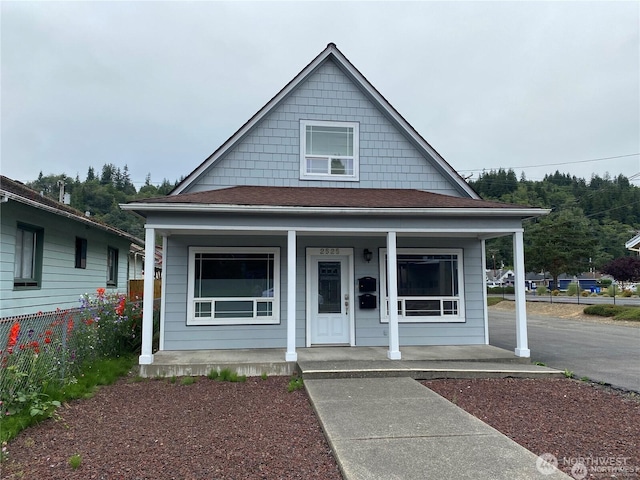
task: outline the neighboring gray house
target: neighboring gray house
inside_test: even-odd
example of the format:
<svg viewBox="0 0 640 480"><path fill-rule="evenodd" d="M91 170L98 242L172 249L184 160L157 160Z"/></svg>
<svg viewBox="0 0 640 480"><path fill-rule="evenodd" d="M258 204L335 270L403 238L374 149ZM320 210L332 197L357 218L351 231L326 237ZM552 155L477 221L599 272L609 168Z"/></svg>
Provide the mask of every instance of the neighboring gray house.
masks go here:
<svg viewBox="0 0 640 480"><path fill-rule="evenodd" d="M232 136L165 197L135 201L121 207L146 217L146 251L154 251L156 234L162 237L163 260L160 350L176 350L259 348L286 348L285 360L296 361L298 348L320 345L351 346L389 346L388 358L400 360L402 345L464 345L488 343L484 261L486 238L513 235L516 270L517 356L530 356L527 342L522 219L549 213L543 209L485 201L436 152L345 57L332 43ZM145 308L141 364L152 364L150 302ZM152 288L151 278L145 278L145 293Z"/></svg>
<svg viewBox="0 0 640 480"><path fill-rule="evenodd" d="M68 206L46 197L18 182L0 175L0 318L78 307L80 296L84 293L95 293L97 288L104 287L109 292L127 293L127 260L131 243L143 245L142 241L124 232L97 221Z"/></svg>

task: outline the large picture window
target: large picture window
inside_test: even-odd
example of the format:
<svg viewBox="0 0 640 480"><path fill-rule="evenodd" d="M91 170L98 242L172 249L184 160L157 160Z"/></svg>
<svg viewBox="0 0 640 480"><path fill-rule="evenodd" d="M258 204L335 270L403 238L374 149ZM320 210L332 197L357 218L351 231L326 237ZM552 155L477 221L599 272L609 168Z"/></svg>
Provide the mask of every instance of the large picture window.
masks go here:
<svg viewBox="0 0 640 480"><path fill-rule="evenodd" d="M16 237L14 263L14 288L39 288L41 285L43 242L43 229L20 224L18 223L16 231Z"/></svg>
<svg viewBox="0 0 640 480"><path fill-rule="evenodd" d="M301 179L322 179L354 181L358 179L359 165L359 124L352 122L334 122L301 120L301 140Z"/></svg>
<svg viewBox="0 0 640 480"><path fill-rule="evenodd" d="M400 322L457 322L464 321L463 297L462 250L439 251L422 249L397 249L397 272L398 314ZM380 257L382 285L384 289L385 305L382 312L382 322L388 322L389 313L387 270L387 251L382 249Z"/></svg>
<svg viewBox="0 0 640 480"><path fill-rule="evenodd" d="M190 247L189 254L188 317L187 324L192 325L261 324L279 324L279 248L220 248Z"/></svg>

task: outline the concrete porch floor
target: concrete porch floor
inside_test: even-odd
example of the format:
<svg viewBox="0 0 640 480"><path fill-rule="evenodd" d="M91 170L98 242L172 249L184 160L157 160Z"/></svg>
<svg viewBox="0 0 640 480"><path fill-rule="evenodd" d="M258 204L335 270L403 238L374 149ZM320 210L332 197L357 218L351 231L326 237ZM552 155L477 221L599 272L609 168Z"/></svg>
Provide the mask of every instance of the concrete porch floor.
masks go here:
<svg viewBox="0 0 640 480"><path fill-rule="evenodd" d="M221 370L227 368L241 375L258 376L263 374L288 376L298 371L306 379L332 378L407 376L418 379L488 377L526 377L561 376L562 372L530 364L530 359L516 357L513 352L488 345L470 345L466 346L401 346L402 360L388 360L386 347L314 347L297 349L298 362L285 362L285 348L267 349L201 350L187 351L159 351L154 354L154 362L150 365L140 365L140 375L144 377L200 376L206 375L213 369Z"/></svg>

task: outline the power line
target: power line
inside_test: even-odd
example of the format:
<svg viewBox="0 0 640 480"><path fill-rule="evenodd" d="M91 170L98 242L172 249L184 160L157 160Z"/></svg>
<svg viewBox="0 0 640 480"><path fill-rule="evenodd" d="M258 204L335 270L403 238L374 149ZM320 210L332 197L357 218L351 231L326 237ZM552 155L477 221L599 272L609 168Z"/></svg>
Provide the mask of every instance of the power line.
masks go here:
<svg viewBox="0 0 640 480"><path fill-rule="evenodd" d="M606 157L568 162L551 163L545 164L540 164L525 166L517 166L501 167L497 167L497 169L509 170L536 168L548 166L555 166L564 165L577 164L601 161L623 158L631 157L640 155L640 152L637 153ZM460 172L479 172L489 170L485 167L480 169L465 169L457 170Z"/></svg>

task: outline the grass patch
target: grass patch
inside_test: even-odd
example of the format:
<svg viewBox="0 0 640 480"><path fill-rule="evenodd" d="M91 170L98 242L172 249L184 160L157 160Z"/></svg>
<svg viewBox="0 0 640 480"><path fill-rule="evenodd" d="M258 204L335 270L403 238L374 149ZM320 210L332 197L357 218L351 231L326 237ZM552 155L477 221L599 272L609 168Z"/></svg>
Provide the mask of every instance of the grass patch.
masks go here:
<svg viewBox="0 0 640 480"><path fill-rule="evenodd" d="M225 368L219 372L217 380L221 381L234 382L246 382L246 375L239 375L235 372L227 368Z"/></svg>
<svg viewBox="0 0 640 480"><path fill-rule="evenodd" d="M192 376L185 376L187 377L182 377L181 381L181 385L191 385L195 383L196 383L196 378Z"/></svg>
<svg viewBox="0 0 640 480"><path fill-rule="evenodd" d="M81 465L82 459L80 455L81 454L75 454L71 456L70 456L68 460L68 462L72 469L76 469Z"/></svg>
<svg viewBox="0 0 640 480"><path fill-rule="evenodd" d="M290 380L288 384L287 391L290 393L297 390L302 389L304 386L302 377L293 376Z"/></svg>
<svg viewBox="0 0 640 480"><path fill-rule="evenodd" d="M584 312L586 314L613 318L615 320L627 320L640 321L640 307L616 305L606 304L608 305L593 305L585 307Z"/></svg>
<svg viewBox="0 0 640 480"><path fill-rule="evenodd" d="M503 301L505 301L506 300L500 297L490 296L492 297L487 297L487 304L488 306L492 306L497 304Z"/></svg>
<svg viewBox="0 0 640 480"><path fill-rule="evenodd" d="M100 359L87 364L83 367L80 374L67 384L61 387L50 386L45 393L49 401L63 403L70 400L92 397L97 387L103 385L110 385L122 377L127 375L135 364L137 359L133 356L124 356L122 357ZM41 415L31 416L30 407L9 416L0 417L0 442L7 442L12 439L21 431L49 417ZM55 419L55 412L52 413Z"/></svg>

